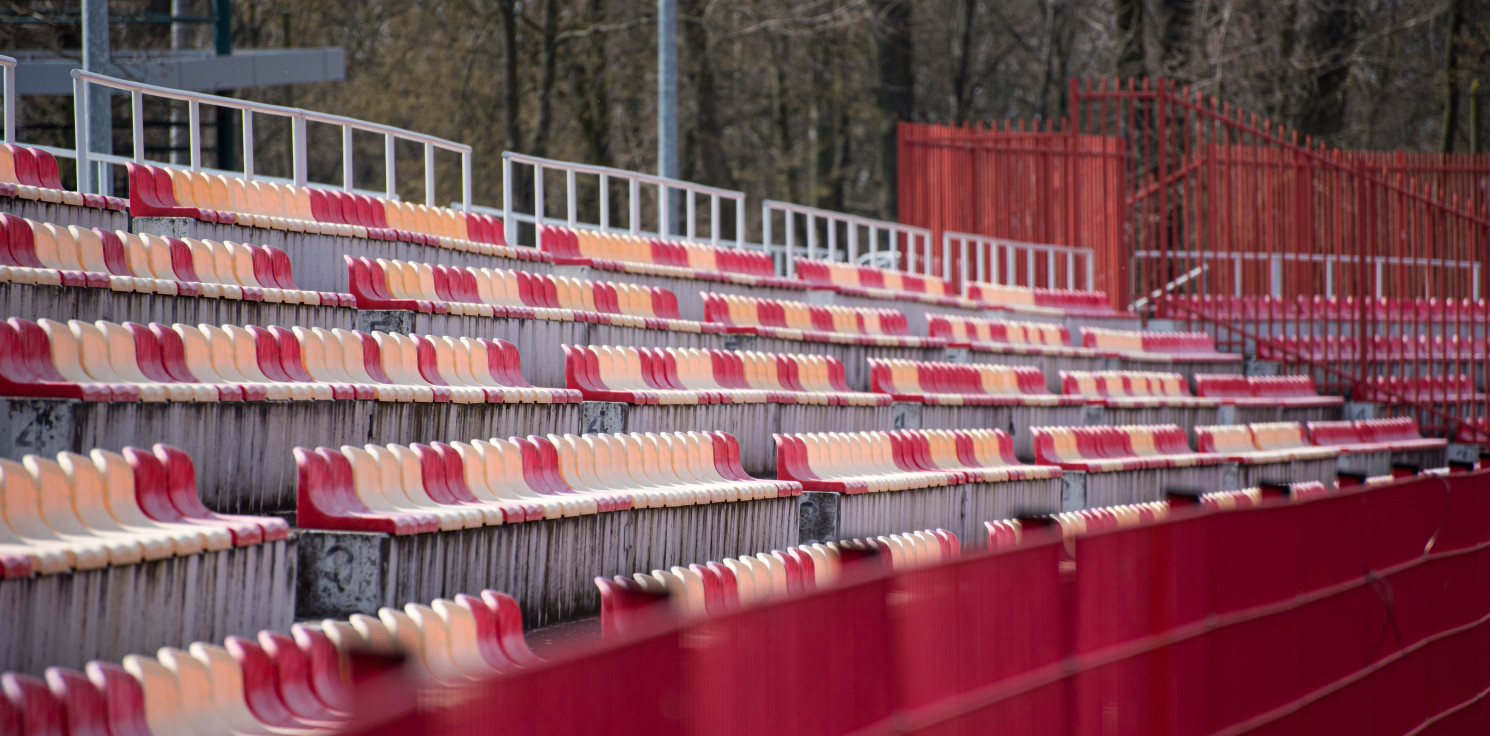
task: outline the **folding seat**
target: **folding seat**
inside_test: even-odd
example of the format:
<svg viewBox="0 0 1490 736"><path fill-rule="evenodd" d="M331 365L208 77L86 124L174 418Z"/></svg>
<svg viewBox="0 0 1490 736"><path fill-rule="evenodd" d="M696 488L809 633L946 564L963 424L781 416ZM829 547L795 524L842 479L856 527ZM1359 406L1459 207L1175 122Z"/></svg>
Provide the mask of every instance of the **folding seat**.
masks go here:
<svg viewBox="0 0 1490 736"><path fill-rule="evenodd" d="M47 736L63 734L67 728L66 711L62 702L54 695L45 682L37 678L22 674L7 672L0 675L0 726L6 728L5 733L29 736Z"/></svg>
<svg viewBox="0 0 1490 736"><path fill-rule="evenodd" d="M45 672L45 684L62 710L62 723L66 724L65 732L70 736L112 736L108 705L103 692L92 683L83 672L59 667L48 667ZM17 727L13 730L8 730L0 714L0 733L30 733L35 731ZM53 732L60 734L62 729Z"/></svg>
<svg viewBox="0 0 1490 736"><path fill-rule="evenodd" d="M0 528L1 541L7 548L29 556L33 570L44 573L62 572L68 568L82 570L103 568L110 563L111 549L85 531L81 534L76 533L80 523L60 530L52 528L44 514L42 494L35 479L21 463L0 459L0 508L5 528ZM55 495L48 489L47 498Z"/></svg>
<svg viewBox="0 0 1490 736"><path fill-rule="evenodd" d="M79 515L67 475L57 461L28 454L23 460L24 469L31 476L34 487L38 490L39 508L42 521L64 540L79 540L106 548L110 565L136 564L145 559L143 545L135 536L106 524L102 527L90 527Z"/></svg>

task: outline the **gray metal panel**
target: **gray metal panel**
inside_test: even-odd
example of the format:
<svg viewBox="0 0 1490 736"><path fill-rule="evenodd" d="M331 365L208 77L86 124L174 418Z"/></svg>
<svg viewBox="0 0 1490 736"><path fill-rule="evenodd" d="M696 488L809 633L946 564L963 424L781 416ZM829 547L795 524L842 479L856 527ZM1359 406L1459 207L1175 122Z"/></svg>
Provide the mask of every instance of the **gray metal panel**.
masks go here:
<svg viewBox="0 0 1490 736"><path fill-rule="evenodd" d="M262 49L236 51L234 56L218 57L193 53L167 54L145 58L126 53L116 54L115 63L120 76L150 84L192 91L211 91L342 80L346 74L345 51L338 47L301 49ZM22 52L18 54L17 87L20 95L72 95L71 69L81 68L78 60L37 53Z"/></svg>

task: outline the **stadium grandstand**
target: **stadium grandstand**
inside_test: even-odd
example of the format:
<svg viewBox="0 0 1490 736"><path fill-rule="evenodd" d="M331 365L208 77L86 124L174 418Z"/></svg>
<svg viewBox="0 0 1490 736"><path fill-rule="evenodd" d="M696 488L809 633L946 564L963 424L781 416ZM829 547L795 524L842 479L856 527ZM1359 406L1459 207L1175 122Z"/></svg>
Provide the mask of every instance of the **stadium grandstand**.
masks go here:
<svg viewBox="0 0 1490 736"><path fill-rule="evenodd" d="M468 143L327 111L253 101L130 74L71 69L70 147L20 141L16 94L28 65L0 56L6 99L0 185L0 736L337 733L358 734L1490 734L1490 479L1479 458L1490 437L1490 315L1480 275L1490 253L1486 201L1451 197L1401 172L1383 172L1177 84L1073 81L1065 124L1016 129L901 123L897 220L767 199L680 178L512 151L484 160ZM358 141L381 140L383 182L356 182ZM290 81L334 83L344 76L340 49L320 49L325 66ZM335 131L343 146L317 151L307 128ZM1045 212L1039 242L1009 225ZM501 199L478 203L476 183L500 180ZM145 121L179 107L171 132ZM304 64L300 51L253 64Z"/></svg>

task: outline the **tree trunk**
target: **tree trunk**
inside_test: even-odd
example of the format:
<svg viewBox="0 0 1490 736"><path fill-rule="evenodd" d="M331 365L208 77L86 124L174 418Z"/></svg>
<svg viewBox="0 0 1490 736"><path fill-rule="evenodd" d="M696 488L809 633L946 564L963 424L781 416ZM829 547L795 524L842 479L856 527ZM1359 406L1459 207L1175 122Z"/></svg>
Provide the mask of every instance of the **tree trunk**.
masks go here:
<svg viewBox="0 0 1490 736"><path fill-rule="evenodd" d="M1463 0L1449 0L1444 71L1444 87L1445 101L1443 123L1439 152L1446 153L1452 152L1457 134L1459 101L1458 82L1458 35L1462 32L1463 18Z"/></svg>
<svg viewBox="0 0 1490 736"><path fill-rule="evenodd" d="M558 35L558 23L559 13L557 0L545 0L544 7L543 32L541 52L541 77L538 98L538 111L531 151L534 156L547 156L548 140L551 128L553 88L555 84L557 51L559 46Z"/></svg>
<svg viewBox="0 0 1490 736"><path fill-rule="evenodd" d="M708 3L703 0L683 0L679 8L683 30L683 56L693 86L695 118L686 135L691 153L687 164L702 183L732 189L737 187L724 151L721 124L718 112L718 88L710 48L710 39L705 17ZM728 216L732 220L734 215L732 211Z"/></svg>
<svg viewBox="0 0 1490 736"><path fill-rule="evenodd" d="M880 216L888 220L896 220L898 211L898 190L897 139L899 122L910 120L914 109L914 60L911 23L913 0L872 0L876 24L876 44L882 117L880 134L882 199Z"/></svg>
<svg viewBox="0 0 1490 736"><path fill-rule="evenodd" d="M1344 126L1346 84L1350 74L1351 45L1355 42L1355 17L1352 0L1323 0L1316 5L1315 16L1306 34L1305 44L1308 57L1315 71L1310 82L1309 96L1304 102L1296 121L1296 127L1299 133L1317 138L1337 134Z"/></svg>
<svg viewBox="0 0 1490 736"><path fill-rule="evenodd" d="M1114 5L1117 35L1120 45L1116 70L1116 74L1120 79L1139 78L1147 75L1145 57L1143 19L1143 0L1115 0Z"/></svg>

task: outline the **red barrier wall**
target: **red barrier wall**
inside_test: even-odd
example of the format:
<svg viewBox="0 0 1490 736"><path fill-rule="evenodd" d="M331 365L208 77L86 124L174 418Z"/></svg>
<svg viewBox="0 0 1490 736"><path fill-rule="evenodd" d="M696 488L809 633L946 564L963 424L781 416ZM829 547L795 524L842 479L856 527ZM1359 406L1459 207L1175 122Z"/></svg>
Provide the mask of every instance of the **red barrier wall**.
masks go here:
<svg viewBox="0 0 1490 736"><path fill-rule="evenodd" d="M1065 540L1030 540L1018 548L855 584L695 624L442 696L369 733L616 734L1114 734L1457 734L1490 732L1490 473L1416 479L1322 498L1232 511L1180 511L1167 521Z"/></svg>

